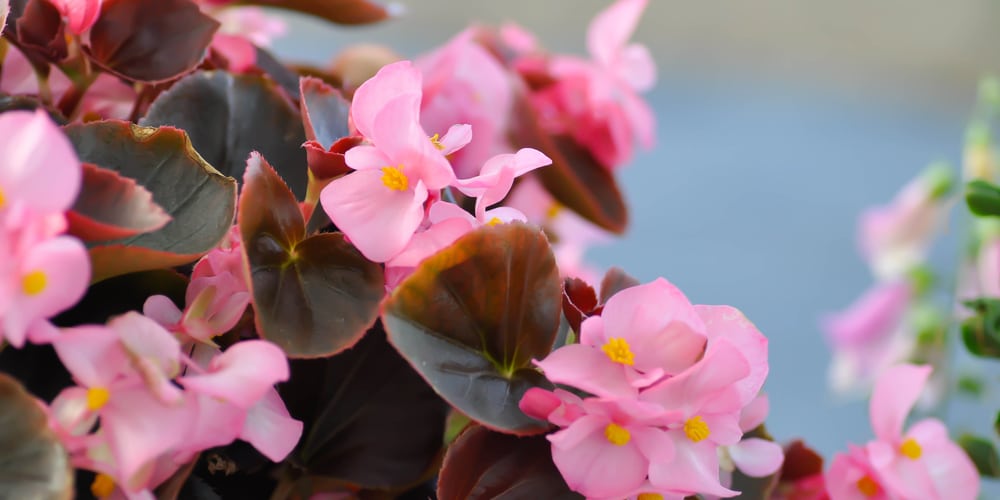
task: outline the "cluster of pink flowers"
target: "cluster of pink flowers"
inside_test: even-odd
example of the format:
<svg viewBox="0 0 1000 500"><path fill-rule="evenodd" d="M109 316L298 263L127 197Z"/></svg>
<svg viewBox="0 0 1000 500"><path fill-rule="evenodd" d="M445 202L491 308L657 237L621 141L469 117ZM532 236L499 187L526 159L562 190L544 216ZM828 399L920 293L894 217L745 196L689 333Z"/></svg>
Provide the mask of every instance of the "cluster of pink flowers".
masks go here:
<svg viewBox="0 0 1000 500"><path fill-rule="evenodd" d="M825 476L827 492L832 500L882 500L919 498L932 500L939 499L971 500L977 498L979 491L979 477L975 466L963 450L949 438L947 429L941 421L931 418L921 420L904 429L905 420L924 388L931 371L931 367L904 364L891 367L879 378L871 397L870 416L875 438L863 447L850 446L848 453L836 454Z"/></svg>
<svg viewBox="0 0 1000 500"><path fill-rule="evenodd" d="M527 414L562 428L550 436L554 461L570 488L590 498L617 498L637 496L680 499L695 494L727 497L739 494L726 486L733 464L747 475L763 477L775 472L784 460L780 445L758 438L742 439L744 433L762 424L769 410L766 398L759 393L768 372L767 339L736 309L726 306L692 305L681 291L663 279L619 291L608 300L599 316L588 317L581 325L579 343L565 345L536 363L550 381L584 392L582 396L564 389L527 391L519 406ZM720 455L729 462L720 472Z"/></svg>

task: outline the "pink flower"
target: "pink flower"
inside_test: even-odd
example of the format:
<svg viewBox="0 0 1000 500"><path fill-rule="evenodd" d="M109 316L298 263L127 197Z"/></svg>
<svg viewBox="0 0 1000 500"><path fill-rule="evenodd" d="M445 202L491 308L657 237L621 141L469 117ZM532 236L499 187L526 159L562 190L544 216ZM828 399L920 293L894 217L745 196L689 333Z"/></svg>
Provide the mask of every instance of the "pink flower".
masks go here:
<svg viewBox="0 0 1000 500"><path fill-rule="evenodd" d="M904 187L888 205L871 208L862 214L859 223L858 245L878 278L891 280L897 279L923 261L937 231L945 223L950 205L946 197L952 181L950 169L938 167L931 167Z"/></svg>
<svg viewBox="0 0 1000 500"><path fill-rule="evenodd" d="M444 155L461 147L471 136L468 127L456 126L436 144L424 131L419 122L421 76L407 61L387 65L356 91L351 110L351 118L358 130L371 144L353 147L345 155L346 163L355 171L330 183L321 193L321 203L333 222L367 258L376 262L385 262L403 250L424 219L423 203L428 199L429 190L438 190L454 182L455 175Z"/></svg>
<svg viewBox="0 0 1000 500"><path fill-rule="evenodd" d="M583 415L576 419L564 429L548 436L552 444L553 461L571 489L589 497L621 497L629 494L645 484L651 463L670 463L675 457L670 437L658 424L670 414L656 406L629 399L611 400L588 399L582 402Z"/></svg>
<svg viewBox="0 0 1000 500"><path fill-rule="evenodd" d="M822 325L834 353L830 374L832 387L839 392L849 392L868 387L882 371L904 358L912 347L912 340L903 328L904 318L912 299L912 287L906 282L880 283L865 293L844 311L824 318Z"/></svg>
<svg viewBox="0 0 1000 500"><path fill-rule="evenodd" d="M460 179L455 182L455 186L466 195L477 198L475 210L478 219L484 219L486 207L493 205L503 200L511 190L514 179L531 171L551 164L552 160L541 152L530 148L522 148L514 154L502 154L492 157L482 166L479 175L468 179Z"/></svg>
<svg viewBox="0 0 1000 500"><path fill-rule="evenodd" d="M749 438L745 437L737 443L726 447L726 454L732 462L736 469L751 477L765 477L775 473L781 468L784 460L784 452L781 446L775 442L753 437ZM763 424L769 410L769 399L764 395L760 395L742 410L740 415L739 426L743 433L749 432Z"/></svg>
<svg viewBox="0 0 1000 500"><path fill-rule="evenodd" d="M0 150L4 151L4 161L0 166L0 221L11 218L21 211L27 211L37 215L62 214L72 206L80 188L82 176L81 164L70 142L42 109L34 112L22 111L12 111L0 115Z"/></svg>
<svg viewBox="0 0 1000 500"><path fill-rule="evenodd" d="M825 477L826 488L831 500L887 500L891 498L879 480L878 474L872 466L864 448L849 445L848 453L840 453L835 455L830 468Z"/></svg>
<svg viewBox="0 0 1000 500"><path fill-rule="evenodd" d="M59 11L67 21L67 27L70 32L79 35L90 29L95 23L100 13L102 4L102 0L49 0Z"/></svg>
<svg viewBox="0 0 1000 500"><path fill-rule="evenodd" d="M678 374L694 364L704 350L706 343L704 323L683 293L662 277L653 282L623 290L609 299L600 316L591 316L582 323L579 344L568 345L553 352L543 360L535 362L552 382L570 385L599 396L636 396L639 389L647 387L668 375Z"/></svg>
<svg viewBox="0 0 1000 500"><path fill-rule="evenodd" d="M768 354L768 340L738 309L728 306L695 305L695 309L704 324L709 347L721 340L726 340L737 349L749 365L750 373L734 384L741 406L747 407L749 423L755 422L759 425L766 416L768 407L766 398L761 403L759 393L769 373ZM764 407L751 408L756 403Z"/></svg>
<svg viewBox="0 0 1000 500"><path fill-rule="evenodd" d="M418 59L414 65L423 72L423 97L421 107L421 122L426 130L444 133L453 123L469 123L475 132L475 136L470 143L450 157L456 173L459 177L471 177L477 175L481 166L492 156L511 149L506 137L509 115L512 103L512 93L510 77L494 56L474 40L475 29L467 29L440 48Z"/></svg>
<svg viewBox="0 0 1000 500"><path fill-rule="evenodd" d="M236 72L246 72L256 65L257 47L269 47L273 39L285 35L288 26L281 19L269 16L261 9L253 7L237 7L235 8L226 8L213 12L214 17L221 22L220 28L213 37L211 44L212 49L222 54L228 61L230 70Z"/></svg>

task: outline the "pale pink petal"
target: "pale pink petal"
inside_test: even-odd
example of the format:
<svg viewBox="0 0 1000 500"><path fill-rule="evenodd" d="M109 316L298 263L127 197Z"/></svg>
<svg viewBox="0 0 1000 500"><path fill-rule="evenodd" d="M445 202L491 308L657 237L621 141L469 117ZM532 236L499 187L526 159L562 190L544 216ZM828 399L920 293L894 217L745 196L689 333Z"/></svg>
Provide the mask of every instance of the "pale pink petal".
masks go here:
<svg viewBox="0 0 1000 500"><path fill-rule="evenodd" d="M641 400L657 403L668 409L679 409L692 416L699 413L706 404L711 403L718 407L720 402L712 401L724 390L729 388L726 399L738 410L740 404L739 397L731 385L750 374L750 367L742 354L725 339L718 339L709 349L704 358L687 370L644 390L640 395Z"/></svg>
<svg viewBox="0 0 1000 500"><path fill-rule="evenodd" d="M737 468L745 474L752 477L765 477L778 471L781 467L784 460L784 453L782 447L774 442L758 438L748 438L728 447L730 456Z"/></svg>
<svg viewBox="0 0 1000 500"><path fill-rule="evenodd" d="M392 160L376 147L367 145L360 145L349 149L345 154L345 163L350 167L356 170L362 170L379 169L388 166L394 166Z"/></svg>
<svg viewBox="0 0 1000 500"><path fill-rule="evenodd" d="M281 18L269 15L262 9L254 7L230 7L214 14L221 24L218 33L222 33L244 37L250 42L261 47L269 47L274 38L285 35L287 31L287 26Z"/></svg>
<svg viewBox="0 0 1000 500"><path fill-rule="evenodd" d="M148 317L156 321L169 330L177 326L182 319L183 313L172 300L163 295L154 295L147 298L143 306L143 314Z"/></svg>
<svg viewBox="0 0 1000 500"><path fill-rule="evenodd" d="M625 47L627 41L631 37L646 6L648 0L619 0L598 14L592 21L587 31L587 44L588 50L597 61L606 66L612 65L619 56L620 51Z"/></svg>
<svg viewBox="0 0 1000 500"><path fill-rule="evenodd" d="M113 393L101 413L102 430L106 434L116 462L120 465L123 475L130 478L152 462L157 456L170 450L182 443L190 427L192 417L191 408L186 405L164 405L142 386Z"/></svg>
<svg viewBox="0 0 1000 500"><path fill-rule="evenodd" d="M180 367L180 344L175 337L156 321L134 311L112 318L108 323L108 327L117 333L122 344L131 355L137 358L150 360L153 364L151 368L156 368L169 379L178 374Z"/></svg>
<svg viewBox="0 0 1000 500"><path fill-rule="evenodd" d="M868 442L866 450L870 458L872 466L878 473L878 479L888 492L901 498L923 498L945 500L936 495L933 483L925 465L921 460L913 460L903 456L898 451L898 445L880 441Z"/></svg>
<svg viewBox="0 0 1000 500"><path fill-rule="evenodd" d="M33 112L13 111L0 115L0 150L4 151L4 161L0 166L0 190L4 191L5 203L21 202L32 208L40 215L63 212L71 207L79 191L82 177L82 167L74 149L67 138L43 110Z"/></svg>
<svg viewBox="0 0 1000 500"><path fill-rule="evenodd" d="M57 432L67 434L65 441L70 437L81 436L92 430L98 416L96 412L88 408L87 403L88 389L81 387L68 387L58 394L49 407L49 414L52 418Z"/></svg>
<svg viewBox="0 0 1000 500"><path fill-rule="evenodd" d="M910 303L912 295L911 286L905 280L878 284L867 291L844 311L835 315L828 316L822 324L831 344L836 348L859 346L875 342L892 333L902 318Z"/></svg>
<svg viewBox="0 0 1000 500"><path fill-rule="evenodd" d="M509 207L501 206L496 208L485 211L483 223L488 223L496 219L503 223L506 223L514 221L527 222L527 218L523 213L516 209Z"/></svg>
<svg viewBox="0 0 1000 500"><path fill-rule="evenodd" d="M619 396L626 397L635 395L638 391L628 381L625 376L623 366L610 360L608 356L599 350L582 344L571 344L558 349L549 354L544 360L535 362L550 381L572 386L598 396L611 397Z"/></svg>
<svg viewBox="0 0 1000 500"><path fill-rule="evenodd" d="M722 338L726 339L734 345L746 359L750 366L750 375L736 383L736 388L739 392L742 404L747 405L757 396L763 385L769 372L768 355L768 340L738 309L728 306L718 306L696 305L695 309L705 325L705 331L710 343Z"/></svg>
<svg viewBox="0 0 1000 500"><path fill-rule="evenodd" d="M213 35L210 47L222 55L228 61L229 65L228 70L239 73L245 72L255 67L257 56L257 49L250 41L242 36L218 32Z"/></svg>
<svg viewBox="0 0 1000 500"><path fill-rule="evenodd" d="M848 453L839 453L834 456L830 467L824 476L827 492L832 500L887 500L884 488L878 481L878 476L871 467L862 449L854 448ZM875 496L868 496L859 489L858 482L866 477L875 484L877 488Z"/></svg>
<svg viewBox="0 0 1000 500"><path fill-rule="evenodd" d="M303 423L291 417L276 390L270 389L260 401L249 410L245 423L239 437L252 445L265 456L274 462L279 463L294 449L302 434L303 428Z"/></svg>
<svg viewBox="0 0 1000 500"><path fill-rule="evenodd" d="M654 112L648 103L643 99L633 93L625 92L621 102L621 110L629 126L630 132L638 137L639 142L642 147L646 149L650 149L655 145L656 139L656 121Z"/></svg>
<svg viewBox="0 0 1000 500"><path fill-rule="evenodd" d="M419 110L422 80L420 72L411 66L410 61L399 61L385 66L378 71L375 76L364 83L355 91L350 112L352 121L362 136L370 139L374 138L373 132L375 128L375 117L389 101L403 95L416 95L415 99L410 99L413 120L419 118Z"/></svg>
<svg viewBox="0 0 1000 500"><path fill-rule="evenodd" d="M118 336L114 331L102 325L84 325L64 329L62 335L52 343L56 353L62 363L78 383L87 387L107 386L118 376L128 371L129 358L121 346Z"/></svg>
<svg viewBox="0 0 1000 500"><path fill-rule="evenodd" d="M418 115L414 115L410 101L412 96L402 96L388 102L375 116L372 141L392 161L392 165L407 172L413 182L419 179L431 190L441 189L453 183L455 179L454 171L444 156L430 140L418 121Z"/></svg>
<svg viewBox="0 0 1000 500"><path fill-rule="evenodd" d="M919 397L932 370L930 366L922 366L903 364L891 368L882 374L877 382L872 394L870 408L872 428L877 439L885 442L896 443L900 438L906 417Z"/></svg>
<svg viewBox="0 0 1000 500"><path fill-rule="evenodd" d="M683 432L674 431L669 434L674 442L676 457L673 461L651 463L649 469L649 480L656 488L690 494L699 493L715 495L721 497L736 496L736 492L722 486L719 476L719 466L716 445L707 439L696 443L691 441Z"/></svg>
<svg viewBox="0 0 1000 500"><path fill-rule="evenodd" d="M699 414L708 427L710 433L707 439L719 445L732 445L739 442L743 436L743 432L739 426L738 415L732 405L727 408L722 408L722 411L707 406L700 409ZM724 396L731 393L730 389L721 392L716 398L729 399Z"/></svg>
<svg viewBox="0 0 1000 500"><path fill-rule="evenodd" d="M769 400L767 394L760 394L742 409L739 424L742 431L748 432L763 424L769 412Z"/></svg>
<svg viewBox="0 0 1000 500"><path fill-rule="evenodd" d="M289 376L288 363L283 351L272 343L262 340L247 340L235 344L213 359L209 367L210 373L183 377L178 380L186 389L209 395L230 402L244 409L248 409L255 405L277 382L287 380Z"/></svg>
<svg viewBox="0 0 1000 500"><path fill-rule="evenodd" d="M632 438L643 455L651 463L668 463L674 460L675 456L674 443L670 436L668 431L656 427L636 426L627 426Z"/></svg>
<svg viewBox="0 0 1000 500"><path fill-rule="evenodd" d="M454 153L470 143L473 138L472 127L468 124L457 124L451 126L445 134L439 140L440 145L442 146L441 153L447 155Z"/></svg>
<svg viewBox="0 0 1000 500"><path fill-rule="evenodd" d="M424 212L422 206L427 197L427 190L417 179L410 179L418 184L402 192L388 187L382 182L383 172L375 170L360 170L337 179L324 188L320 196L323 208L334 223L367 258L375 262L386 262L403 250L423 220Z"/></svg>
<svg viewBox="0 0 1000 500"><path fill-rule="evenodd" d="M549 436L552 445L553 460L570 488L589 497L607 497L621 495L638 487L644 482L649 463L643 456L633 440L621 446L609 442L605 436L605 427L611 422L596 416L587 416L577 420L566 429Z"/></svg>
<svg viewBox="0 0 1000 500"><path fill-rule="evenodd" d="M939 498L958 499L974 499L978 496L980 485L980 478L975 466L967 454L949 438L947 429L943 423L936 419L925 419L914 424L907 433L906 437L915 439L922 449L921 459Z"/></svg>
<svg viewBox="0 0 1000 500"><path fill-rule="evenodd" d="M436 223L424 231L414 234L405 248L386 263L386 267L414 267L427 258L455 242L458 238L472 230L475 226L465 218L450 218ZM443 204L452 205L445 203L439 203L434 206ZM465 211L461 212L468 215Z"/></svg>
<svg viewBox="0 0 1000 500"><path fill-rule="evenodd" d="M656 68L655 63L647 47L639 44L631 44L624 48L619 55L616 66L618 76L633 89L638 92L644 92L650 90L656 83Z"/></svg>

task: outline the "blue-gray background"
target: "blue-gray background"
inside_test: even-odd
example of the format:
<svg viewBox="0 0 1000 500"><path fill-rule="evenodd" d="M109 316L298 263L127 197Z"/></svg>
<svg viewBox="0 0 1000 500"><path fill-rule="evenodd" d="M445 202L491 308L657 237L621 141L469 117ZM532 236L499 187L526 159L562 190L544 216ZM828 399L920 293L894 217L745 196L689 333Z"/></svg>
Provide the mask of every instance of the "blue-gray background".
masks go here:
<svg viewBox="0 0 1000 500"><path fill-rule="evenodd" d="M844 306L872 283L854 248L855 217L863 207L888 200L903 183L935 159L959 163L964 129L980 75L1000 71L1000 3L987 0L956 2L887 0L881 1L802 2L795 0L742 2L653 0L634 39L649 45L659 66L659 83L648 97L659 120L658 144L621 173L633 217L626 237L589 253L590 260L599 267L620 265L645 282L661 275L679 285L695 303L729 304L740 308L771 340L771 374L767 387L773 405L768 427L779 440L803 436L826 455L871 438L865 402L836 400L825 388L828 353L816 321L821 314ZM290 35L276 43L275 51L288 60L325 63L347 44L379 42L410 58L439 45L473 21L492 23L513 19L532 31L551 49L584 54L586 23L608 2L591 0L532 0L484 1L410 0L403 16L381 25L356 28L332 27L305 17L289 15ZM990 426L988 411L951 413L956 425ZM955 238L936 249L935 260L945 266L955 258Z"/></svg>

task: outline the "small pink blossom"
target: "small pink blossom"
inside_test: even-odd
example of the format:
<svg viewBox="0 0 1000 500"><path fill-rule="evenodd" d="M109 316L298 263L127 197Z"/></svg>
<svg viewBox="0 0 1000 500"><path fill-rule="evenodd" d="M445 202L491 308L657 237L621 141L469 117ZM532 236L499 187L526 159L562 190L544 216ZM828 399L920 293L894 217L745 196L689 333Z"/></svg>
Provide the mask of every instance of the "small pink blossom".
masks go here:
<svg viewBox="0 0 1000 500"><path fill-rule="evenodd" d="M0 166L0 220L24 209L36 215L62 214L72 206L80 188L82 176L82 167L74 149L64 134L42 109L33 112L23 111L12 111L0 115L0 150L4 151L4 161Z"/></svg>
<svg viewBox="0 0 1000 500"><path fill-rule="evenodd" d="M67 27L70 32L78 35L83 33L90 29L96 22L101 12L102 0L49 0L59 11L67 21Z"/></svg>
<svg viewBox="0 0 1000 500"><path fill-rule="evenodd" d="M660 278L653 282L623 290L609 299L600 316L591 316L581 324L580 344L572 344L556 350L543 360L535 362L552 382L568 384L599 396L635 396L639 389L647 387L668 375L678 374L694 364L706 346L705 325L683 293L664 279Z"/></svg>
<svg viewBox="0 0 1000 500"><path fill-rule="evenodd" d="M489 159L481 168L480 172L477 176L467 179L460 179L455 182L455 186L466 195L477 198L475 210L478 219L484 219L486 207L493 205L503 200L511 190L515 178L519 177L531 171L551 164L552 160L541 152L530 148L523 148L513 154L500 154Z"/></svg>
<svg viewBox="0 0 1000 500"><path fill-rule="evenodd" d="M736 468L746 475L752 477L765 477L775 473L780 469L784 461L784 451L780 445L772 441L754 437L745 437L737 443L726 447L726 453ZM739 425L743 433L752 431L764 422L769 410L769 399L764 395L760 395L741 411Z"/></svg>

